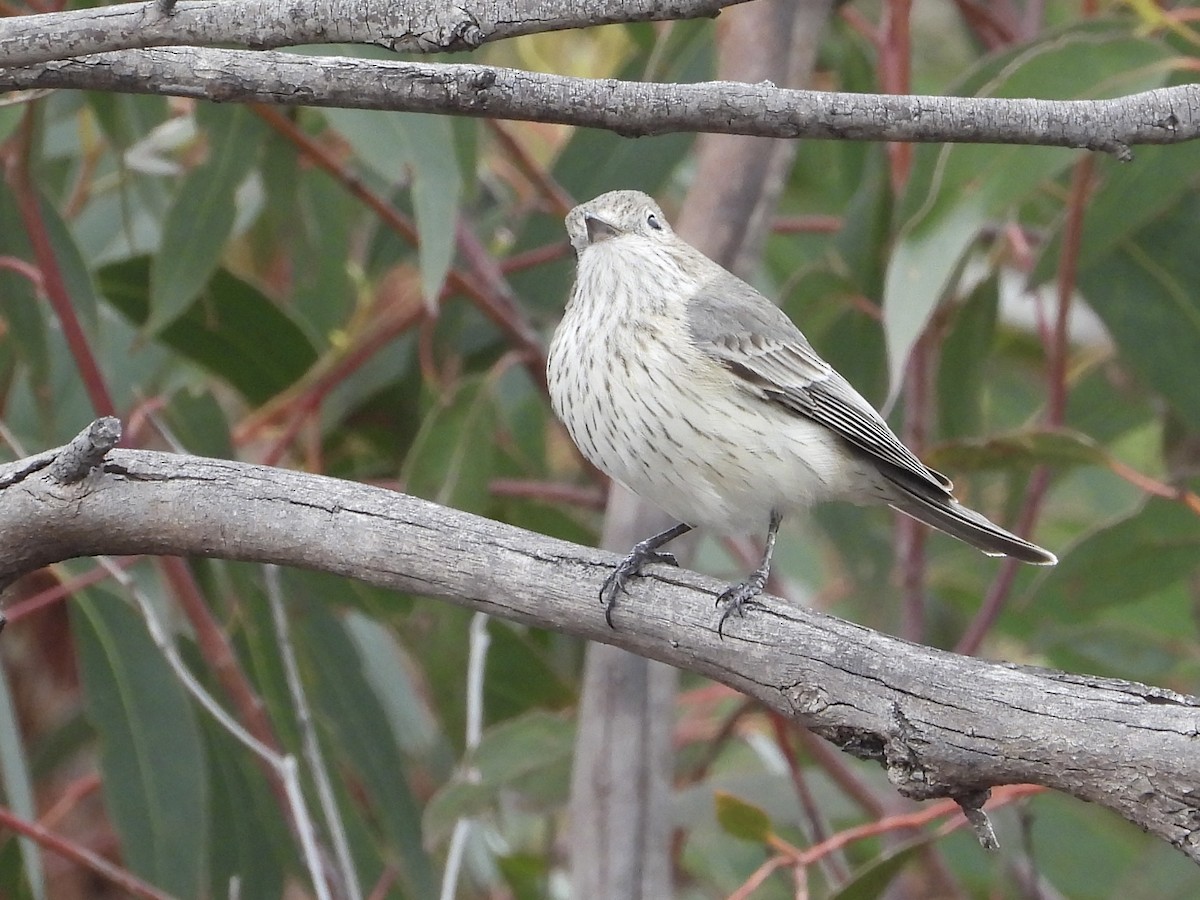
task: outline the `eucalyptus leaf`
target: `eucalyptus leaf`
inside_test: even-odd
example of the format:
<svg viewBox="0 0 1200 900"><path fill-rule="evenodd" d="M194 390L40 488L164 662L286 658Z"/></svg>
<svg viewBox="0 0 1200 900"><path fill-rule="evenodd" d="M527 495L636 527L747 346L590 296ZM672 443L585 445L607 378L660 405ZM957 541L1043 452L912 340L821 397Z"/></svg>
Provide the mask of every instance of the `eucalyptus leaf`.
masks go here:
<svg viewBox="0 0 1200 900"><path fill-rule="evenodd" d="M143 621L123 601L101 589L91 589L72 606L72 626L77 644L87 713L100 739L100 763L106 807L120 836L124 859L131 869L161 889L182 898L206 897L209 805L207 765L203 745L188 696L150 638Z"/></svg>

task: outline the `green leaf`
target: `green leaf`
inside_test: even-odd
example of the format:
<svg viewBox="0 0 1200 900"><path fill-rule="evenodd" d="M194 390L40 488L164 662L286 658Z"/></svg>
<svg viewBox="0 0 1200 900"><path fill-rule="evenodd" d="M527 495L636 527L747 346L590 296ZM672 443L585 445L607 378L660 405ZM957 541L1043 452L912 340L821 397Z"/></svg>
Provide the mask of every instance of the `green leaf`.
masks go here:
<svg viewBox="0 0 1200 900"><path fill-rule="evenodd" d="M556 794L557 789L542 793L548 785L540 783L548 767L570 759L573 753L575 734L574 724L570 718L536 709L528 714L513 718L488 730L471 758L485 784L510 786L548 796Z"/></svg>
<svg viewBox="0 0 1200 900"><path fill-rule="evenodd" d="M498 721L519 715L535 708L562 708L576 701L577 695L549 664L547 646L538 640L542 635L519 629L506 622L494 620L488 624L491 641L487 658L485 677L485 707L489 721Z"/></svg>
<svg viewBox="0 0 1200 900"><path fill-rule="evenodd" d="M974 291L955 315L952 329L940 345L937 376L938 422L943 436L951 438L978 433L982 417L984 391L987 378L987 360L992 348L999 302L997 278L988 278Z"/></svg>
<svg viewBox="0 0 1200 900"><path fill-rule="evenodd" d="M986 224L1009 213L1044 183L1058 175L1078 159L1078 152L1059 148L950 144L919 147L898 216L898 239L885 281L883 310L892 391L896 392L912 346L950 285L968 249ZM1169 50L1157 41L1130 37L1124 25L1107 22L1072 26L1000 56L988 59L950 93L967 96L1087 99L1133 93L1163 84ZM1097 79L1096 72L1113 73L1109 78Z"/></svg>
<svg viewBox="0 0 1200 900"><path fill-rule="evenodd" d="M833 240L833 244L840 258L841 268L864 296L874 298L881 296L884 276L884 262L890 238L889 227L892 213L891 192L887 179L886 156L881 147L873 147L868 155L857 189L845 208L842 227Z"/></svg>
<svg viewBox="0 0 1200 900"><path fill-rule="evenodd" d="M550 872L550 856L544 854L522 853L513 853L496 857L496 864L514 900L540 900L550 895L548 879Z"/></svg>
<svg viewBox="0 0 1200 900"><path fill-rule="evenodd" d="M257 289L220 269L205 286L198 302L157 335L157 339L231 384L253 403L261 403L290 386L316 362L316 352L299 327ZM150 313L148 290L150 265L144 256L104 267L99 274L100 285L108 301L135 324L145 324Z"/></svg>
<svg viewBox="0 0 1200 900"><path fill-rule="evenodd" d="M261 127L250 111L242 108L226 108L222 116L214 117L209 136L210 158L206 164L191 171L183 179L164 221L160 247L151 268L150 287L151 313L144 327L149 334L156 334L183 315L191 306L216 270L236 217L235 192L254 164Z"/></svg>
<svg viewBox="0 0 1200 900"><path fill-rule="evenodd" d="M213 897L228 896L231 879L237 877L242 897L281 897L284 880L299 867L279 800L270 788L251 754L213 722L205 722L203 726L207 741L212 802L210 877Z"/></svg>
<svg viewBox="0 0 1200 900"><path fill-rule="evenodd" d="M1072 548L1052 571L1039 582L1031 601L1034 614L1068 622L1086 619L1104 607L1132 602L1167 588L1195 574L1197 561L1200 557L1200 517L1181 504L1153 497L1139 512L1094 532Z"/></svg>
<svg viewBox="0 0 1200 900"><path fill-rule="evenodd" d="M36 821L38 817L28 763L21 741L21 729L14 706L8 679L3 667L0 667L0 779L6 804L12 812L28 821ZM17 840L20 848L21 864L31 895L38 900L43 900L47 896L42 856L39 846L32 839L22 837Z"/></svg>
<svg viewBox="0 0 1200 900"><path fill-rule="evenodd" d="M298 646L321 721L328 724L329 737L338 745L340 765L352 768L364 785L366 801L383 829L390 847L401 862L404 880L415 897L436 897L436 883L430 861L423 847L420 810L407 781L409 766L393 738L388 720L370 681L365 677L362 660L343 623L318 603L301 603L305 615L296 619Z"/></svg>
<svg viewBox="0 0 1200 900"><path fill-rule="evenodd" d="M459 509L482 512L490 502L488 484L494 465L495 444L490 438L494 429L494 412L490 381L483 375L466 380L452 389L451 395L438 401L434 409L424 417L420 430L407 456L402 474L408 492Z"/></svg>
<svg viewBox="0 0 1200 900"><path fill-rule="evenodd" d="M437 846L447 840L460 820L477 818L487 814L495 808L498 798L498 793L493 786L474 783L460 779L456 779L446 783L431 797L424 810L422 820L422 828L429 846Z"/></svg>
<svg viewBox="0 0 1200 900"><path fill-rule="evenodd" d="M922 840L874 860L854 873L849 880L837 890L829 895L829 900L876 900L881 897L899 874L927 841Z"/></svg>
<svg viewBox="0 0 1200 900"><path fill-rule="evenodd" d="M1121 243L1169 212L1178 204L1182 195L1194 191L1200 180L1200 141L1172 145L1138 147L1133 162L1125 162L1106 157L1097 160L1097 175L1101 185L1088 200L1084 218L1077 265L1080 272L1105 260ZM1062 230L1057 230L1041 255L1029 281L1035 285L1049 281L1057 272L1061 250Z"/></svg>
<svg viewBox="0 0 1200 900"><path fill-rule="evenodd" d="M222 459L232 459L236 456L230 434L227 414L205 384L194 389L185 389L173 394L164 413L173 434L183 447L193 454Z"/></svg>
<svg viewBox="0 0 1200 900"><path fill-rule="evenodd" d="M740 839L765 844L774 832L770 818L761 807L751 804L725 791L715 791L714 801L718 823L729 834Z"/></svg>
<svg viewBox="0 0 1200 900"><path fill-rule="evenodd" d="M414 681L411 663L389 630L374 619L354 610L345 615L345 627L362 661L364 675L371 684L388 719L395 742L407 756L431 761L442 776L448 774L453 762L451 751L432 716L419 687Z"/></svg>
<svg viewBox="0 0 1200 900"><path fill-rule="evenodd" d="M72 307L84 325L94 329L97 323L98 297L90 269L70 228L53 203L39 197L42 219Z"/></svg>
<svg viewBox="0 0 1200 900"><path fill-rule="evenodd" d="M952 471L1002 470L1027 470L1040 465L1050 465L1059 468L1084 465L1107 465L1109 457L1106 451L1085 435L1064 429L1039 429L1035 428L991 437L983 440L959 441L941 444L926 455L930 465Z"/></svg>
<svg viewBox="0 0 1200 900"><path fill-rule="evenodd" d="M428 803L424 816L425 831L431 843L445 840L459 819L478 817L495 809L502 792L518 791L525 802L551 806L566 801L575 736L574 724L569 718L535 710L486 730L471 760L477 777L460 776L442 787Z"/></svg>
<svg viewBox="0 0 1200 900"><path fill-rule="evenodd" d="M462 181L458 166L453 128L447 117L415 113L399 113L346 109L325 110L326 118L354 148L359 158L391 186L410 181L419 245L418 250L423 294L430 304L437 300L454 255L456 245L455 232Z"/></svg>
<svg viewBox="0 0 1200 900"><path fill-rule="evenodd" d="M1187 195L1172 211L1123 241L1100 261L1079 275L1079 288L1094 311L1099 315L1120 349L1121 355L1149 386L1166 398L1191 429L1200 431L1200 393L1195 388L1196 360L1200 359L1200 268L1200 197L1194 193Z"/></svg>
<svg viewBox="0 0 1200 900"><path fill-rule="evenodd" d="M156 128L170 122L168 100L165 96L145 95L134 95L89 91L83 96L108 140L117 150L123 151L144 138Z"/></svg>
<svg viewBox="0 0 1200 900"><path fill-rule="evenodd" d="M207 766L198 728L187 695L153 643L142 620L126 604L104 590L91 589L71 607L72 628L78 644L86 712L100 739L100 759L106 807L120 836L124 859L131 869L165 891L185 898L206 896L208 806Z"/></svg>
<svg viewBox="0 0 1200 900"><path fill-rule="evenodd" d="M17 104L13 104L6 106L0 107L0 143L3 143L15 130L20 121L24 111L23 105Z"/></svg>

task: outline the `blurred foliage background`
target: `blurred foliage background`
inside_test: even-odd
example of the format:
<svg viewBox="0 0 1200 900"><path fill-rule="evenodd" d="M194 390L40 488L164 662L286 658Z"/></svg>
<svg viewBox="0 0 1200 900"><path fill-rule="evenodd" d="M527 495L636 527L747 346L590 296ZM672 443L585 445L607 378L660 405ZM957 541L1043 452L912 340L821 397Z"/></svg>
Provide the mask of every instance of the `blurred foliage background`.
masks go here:
<svg viewBox="0 0 1200 900"><path fill-rule="evenodd" d="M689 185L691 136L632 139L572 128L375 112L218 106L162 97L56 93L0 105L0 412L7 459L64 443L101 411L124 418L128 444L281 465L389 486L574 542L595 542L605 495L548 411L540 351L561 312L573 270L560 220L570 204L614 188L640 188L674 208ZM894 519L884 511L828 507L786 529L776 558L782 592L821 609L929 644L1197 692L1200 508L1194 495L1200 415L1200 143L1136 149L1133 163L1058 149L959 145L894 149L844 141L801 145L755 282L799 321L816 347L916 442L930 463L954 475L964 500L1061 554L1055 571L1008 567L938 534L925 537L917 569L897 558ZM41 822L64 846L93 851L173 897L312 895L279 780L186 693L148 633L142 609L152 608L196 678L267 744L299 755L304 731L286 669L292 652L330 775L331 804L320 812L311 774L302 777L321 841L342 830L363 897L436 897L450 854L461 898L565 896L565 808L582 651L579 641L317 574L203 560L64 562L9 590L0 697L0 771L7 814ZM676 873L681 898L795 896L788 868L748 884L779 839L800 844L806 793L830 832L880 822L809 872L813 896L879 897L909 862L954 895L974 897L1195 897L1200 881L1185 857L1100 810L1044 793L1009 804L994 815L1005 850L985 855L967 830L898 830L883 819L906 810L879 769L824 750L722 687L686 676L677 711ZM1061 99L1117 96L1195 78L1200 37L1193 7L1118 3L1085 20L1079 3L1053 0L1020 33L999 29L987 4L923 2L912 11L913 92ZM470 60L584 76L693 82L714 73L714 24L688 21L536 36L485 47ZM0 895L15 898L117 897L126 889L5 830L0 848ZM876 3L842 6L825 37L815 86L846 91L880 90ZM707 540L697 567L721 577L742 571L740 548ZM272 617L272 599L286 609L286 629Z"/></svg>

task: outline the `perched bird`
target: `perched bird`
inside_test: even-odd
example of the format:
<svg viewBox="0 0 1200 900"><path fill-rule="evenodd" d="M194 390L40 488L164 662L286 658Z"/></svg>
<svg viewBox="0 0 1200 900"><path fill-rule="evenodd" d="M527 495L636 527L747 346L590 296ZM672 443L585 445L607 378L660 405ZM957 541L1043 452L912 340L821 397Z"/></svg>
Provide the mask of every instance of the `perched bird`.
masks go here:
<svg viewBox="0 0 1200 900"><path fill-rule="evenodd" d="M565 222L579 262L568 305L550 346L547 372L552 406L584 456L607 474L681 522L637 544L603 584L600 594L610 626L613 605L628 583L648 562L675 562L658 548L697 526L725 535L766 531L766 548L758 568L744 581L725 589L716 602L725 608L718 627L764 589L782 515L827 500L888 505L994 556L1010 556L1031 564L1052 565L1054 554L1009 532L955 500L950 479L926 466L904 445L873 407L819 355L792 321L767 298L676 235L653 199L638 191L613 191L573 208Z"/></svg>

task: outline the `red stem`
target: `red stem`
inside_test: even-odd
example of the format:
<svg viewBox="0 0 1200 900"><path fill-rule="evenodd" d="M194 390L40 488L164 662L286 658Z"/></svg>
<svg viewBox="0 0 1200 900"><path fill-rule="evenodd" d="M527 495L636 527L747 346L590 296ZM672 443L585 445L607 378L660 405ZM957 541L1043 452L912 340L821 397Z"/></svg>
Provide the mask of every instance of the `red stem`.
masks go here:
<svg viewBox="0 0 1200 900"><path fill-rule="evenodd" d="M791 723L778 713L771 711L768 714L777 744L786 761L794 789L808 822L811 833L811 843L822 843L828 839L829 833L819 808L809 788L789 737ZM827 863L827 875L832 884L843 884L849 876L844 859L832 855L822 861Z"/></svg>
<svg viewBox="0 0 1200 900"><path fill-rule="evenodd" d="M900 571L903 611L901 632L906 639L918 642L924 641L926 631L926 585L925 581L927 528L909 516L899 515L896 520L896 553ZM931 398L929 379L930 356L928 339L924 335L913 344L906 375L903 438L905 443L919 455L928 442Z"/></svg>
<svg viewBox="0 0 1200 900"><path fill-rule="evenodd" d="M250 733L260 742L277 751L280 747L265 712L264 704L251 687L223 630L213 616L186 562L178 557L162 557L161 562L164 574L173 592L194 630L197 643L204 658L215 674L222 687L239 711L239 717Z"/></svg>
<svg viewBox="0 0 1200 900"><path fill-rule="evenodd" d="M51 831L40 824L20 818L5 807L0 807L0 825L31 839L49 851L66 859L92 872L102 879L111 883L127 894L149 900L171 900L170 895L163 893L126 870L116 866L94 852Z"/></svg>
<svg viewBox="0 0 1200 900"><path fill-rule="evenodd" d="M525 149L515 137L502 123L493 119L487 119L487 126L517 167L548 202L556 214L563 218L575 205L575 201L571 196Z"/></svg>
<svg viewBox="0 0 1200 900"><path fill-rule="evenodd" d="M253 106L255 113L351 194L375 212L385 224L413 246L419 243L414 223L394 208L384 199L365 186L359 178L332 153L278 111L262 106ZM531 357L527 364L536 383L544 384L544 351L533 330L521 317L515 305L496 293L493 285L482 286L479 281L453 268L446 275L446 287L465 295L520 349L528 351ZM465 229L459 228L458 235L461 244ZM470 253L471 246L461 248Z"/></svg>
<svg viewBox="0 0 1200 900"><path fill-rule="evenodd" d="M15 147L8 160L7 175L41 276L44 293L56 315L94 411L99 416L116 416L116 409L98 364L77 316L42 215L40 198L31 178L29 168L35 128L35 106L31 104L23 117Z"/></svg>
<svg viewBox="0 0 1200 900"><path fill-rule="evenodd" d="M826 234L836 234L843 228L843 220L842 216L812 214L810 215L784 216L777 217L772 224L772 232L782 234L803 233Z"/></svg>
<svg viewBox="0 0 1200 900"><path fill-rule="evenodd" d="M1057 427L1064 425L1068 395L1068 367L1070 351L1069 319L1072 294L1075 288L1084 217L1094 171L1094 156L1088 153L1077 164L1074 170L1064 225L1063 239L1056 281L1057 289L1056 312L1047 347L1047 400L1045 419L1048 426ZM1009 601L1019 563L1011 558L1004 561L979 610L956 646L954 651L968 655L976 652ZM1050 483L1050 471L1040 466L1031 476L1016 526L1017 534L1027 534L1033 529Z"/></svg>
<svg viewBox="0 0 1200 900"><path fill-rule="evenodd" d="M6 608L5 615L9 624L13 624L54 604L82 589L112 577L110 572L102 566L97 566L83 574L60 583L52 587L37 593ZM122 569L129 568L144 557L138 556L120 558L114 563Z"/></svg>
<svg viewBox="0 0 1200 900"><path fill-rule="evenodd" d="M44 292L42 274L37 268L26 261L12 256L0 256L0 269L7 269L29 280L38 292Z"/></svg>

